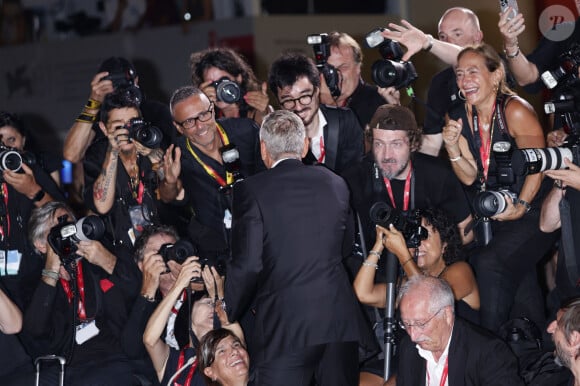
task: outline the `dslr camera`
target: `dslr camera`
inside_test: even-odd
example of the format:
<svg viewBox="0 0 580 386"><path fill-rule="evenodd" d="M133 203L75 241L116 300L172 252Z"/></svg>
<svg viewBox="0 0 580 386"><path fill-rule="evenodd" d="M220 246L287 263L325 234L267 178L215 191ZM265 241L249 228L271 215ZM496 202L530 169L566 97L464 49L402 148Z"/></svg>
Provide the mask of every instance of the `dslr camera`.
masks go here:
<svg viewBox="0 0 580 386"><path fill-rule="evenodd" d="M130 140L138 142L144 146L151 149L159 148L162 140L163 136L159 128L156 127L145 121L141 118L133 118L123 126L123 127L129 131L129 136Z"/></svg>
<svg viewBox="0 0 580 386"><path fill-rule="evenodd" d="M121 88L125 88L135 86L135 81L136 75L135 71L128 67L124 72L113 73L109 73L109 75L102 77L99 81L107 80L111 80L115 90Z"/></svg>
<svg viewBox="0 0 580 386"><path fill-rule="evenodd" d="M158 252L166 263L171 260L175 261L179 264L183 264L187 257L197 255L198 251L196 247L190 242L184 239L180 239L174 243L163 244L160 248Z"/></svg>
<svg viewBox="0 0 580 386"><path fill-rule="evenodd" d="M79 241L100 240L103 238L105 231L105 225L102 219L95 215L87 216L82 218L75 222L71 221L67 221L66 215L58 218L58 224L51 229L47 238L49 244L59 257L64 266L68 266L77 259L76 251L79 249L77 245Z"/></svg>
<svg viewBox="0 0 580 386"><path fill-rule="evenodd" d="M488 221L488 218L504 212L508 204L508 199L515 203L518 199L518 195L510 191L510 187L515 181L515 175L512 167L511 156L512 152L510 143L505 141L495 142L492 149L496 164L496 174L497 184L501 187L496 190L485 190L477 193L473 201L473 207L476 214L485 221Z"/></svg>
<svg viewBox="0 0 580 386"><path fill-rule="evenodd" d="M541 78L544 83L549 89L553 89L560 83L572 82L578 78L578 71L580 64L580 43L575 42L570 45L568 50L559 55L559 60L560 64L557 69L545 71L541 76Z"/></svg>
<svg viewBox="0 0 580 386"><path fill-rule="evenodd" d="M415 67L411 61L402 61L403 51L399 43L389 39L385 39L381 34L384 28L379 28L372 31L365 37L366 43L369 48L373 48L377 47L383 59L374 62L371 69L373 81L380 87L394 87L398 89L409 87L411 83L417 79L418 77Z"/></svg>
<svg viewBox="0 0 580 386"><path fill-rule="evenodd" d="M312 34L307 36L307 43L312 46L314 53L316 65L320 73L322 73L332 96L332 97L337 98L341 95L340 82L340 78L337 69L333 66L327 63L327 61L331 53L328 34L324 33L320 34Z"/></svg>
<svg viewBox="0 0 580 386"><path fill-rule="evenodd" d="M239 102L243 94L241 87L235 82L226 77L223 77L218 80L210 84L216 89L216 96L217 100L230 104Z"/></svg>
<svg viewBox="0 0 580 386"><path fill-rule="evenodd" d="M416 210L405 213L395 208L391 208L388 204L379 201L372 205L369 212L370 219L376 224L388 229L391 223L394 227L402 233L406 241L407 247L411 248L415 248L419 247L422 241L428 237L428 232L426 228L421 225L421 219L420 212Z"/></svg>

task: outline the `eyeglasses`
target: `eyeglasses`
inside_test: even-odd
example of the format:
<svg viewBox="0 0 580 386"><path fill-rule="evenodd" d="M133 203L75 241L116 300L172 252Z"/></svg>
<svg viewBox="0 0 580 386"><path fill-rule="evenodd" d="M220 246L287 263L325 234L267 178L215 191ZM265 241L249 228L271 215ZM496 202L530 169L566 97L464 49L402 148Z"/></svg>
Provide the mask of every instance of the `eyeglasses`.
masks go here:
<svg viewBox="0 0 580 386"><path fill-rule="evenodd" d="M280 102L283 108L288 110L293 109L296 105L297 100L300 104L304 106L310 104L314 95L314 91L313 94L300 96L299 98L285 100L281 102Z"/></svg>
<svg viewBox="0 0 580 386"><path fill-rule="evenodd" d="M205 122L209 121L212 116L213 108L214 107L213 103L210 103L209 109L205 111L200 113L197 117L192 117L185 120L181 122L175 122L180 126L181 126L186 129L190 129L196 126L198 121L201 122Z"/></svg>
<svg viewBox="0 0 580 386"><path fill-rule="evenodd" d="M435 313L425 321L423 322L407 323L400 320L398 323L401 329L406 330L410 329L411 328L415 328L419 330L424 330L427 326L445 307L442 307Z"/></svg>

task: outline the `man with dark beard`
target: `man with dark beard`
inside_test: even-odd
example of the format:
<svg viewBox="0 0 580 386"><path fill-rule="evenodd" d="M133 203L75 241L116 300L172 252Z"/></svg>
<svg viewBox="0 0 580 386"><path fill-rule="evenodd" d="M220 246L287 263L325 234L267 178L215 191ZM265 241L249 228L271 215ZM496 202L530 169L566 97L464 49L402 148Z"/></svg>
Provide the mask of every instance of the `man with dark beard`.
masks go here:
<svg viewBox="0 0 580 386"><path fill-rule="evenodd" d="M370 207L376 202L385 202L391 207L404 212L432 207L438 207L450 215L458 225L464 244L472 239L471 231L466 235L464 231L472 219L465 195L459 182L450 168L443 160L417 152L421 139L421 132L410 109L403 106L391 105L383 105L378 108L365 132L372 144L372 151L365 155L363 161L348 169L343 175L351 190L353 206L359 216L366 245L375 245L375 225L371 220L369 214Z"/></svg>
<svg viewBox="0 0 580 386"><path fill-rule="evenodd" d="M568 384L570 386L580 386L580 297L575 297L566 302L558 311L556 319L548 326L547 330L552 336L555 346L555 354L562 364L572 372L573 376Z"/></svg>
<svg viewBox="0 0 580 386"><path fill-rule="evenodd" d="M313 61L301 53L288 53L282 55L271 64L268 82L270 89L277 98L282 109L293 112L301 118L306 129L306 134L309 139L309 150L303 161L308 164L323 164L337 173L341 173L348 167L361 160L363 153L363 132L355 115L349 108L336 108L320 104L320 74Z"/></svg>

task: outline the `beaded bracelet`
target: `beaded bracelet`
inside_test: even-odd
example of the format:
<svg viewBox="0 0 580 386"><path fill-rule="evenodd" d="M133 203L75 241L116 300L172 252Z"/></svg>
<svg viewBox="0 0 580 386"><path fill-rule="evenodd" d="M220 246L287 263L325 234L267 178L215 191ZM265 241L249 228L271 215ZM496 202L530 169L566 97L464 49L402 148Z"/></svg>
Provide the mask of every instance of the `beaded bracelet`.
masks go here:
<svg viewBox="0 0 580 386"><path fill-rule="evenodd" d="M361 264L364 266L371 267L375 267L373 268L378 269L378 264L366 261L365 261Z"/></svg>

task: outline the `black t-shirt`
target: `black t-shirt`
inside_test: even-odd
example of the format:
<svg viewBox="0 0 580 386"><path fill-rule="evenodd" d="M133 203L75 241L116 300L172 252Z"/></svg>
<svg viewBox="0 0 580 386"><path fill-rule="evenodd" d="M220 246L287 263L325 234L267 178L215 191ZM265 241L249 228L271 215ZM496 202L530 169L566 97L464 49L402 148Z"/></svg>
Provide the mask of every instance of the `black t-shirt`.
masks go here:
<svg viewBox="0 0 580 386"><path fill-rule="evenodd" d="M555 70L560 64L559 55L569 49L571 43L576 42L576 43L580 42L580 18L578 18L575 23L574 29L572 35L563 41L554 41L543 37L539 44L531 54L527 56L528 60L536 65L540 77L546 70ZM535 93L541 91L544 85L540 78L537 81L524 87L525 91L529 93Z"/></svg>
<svg viewBox="0 0 580 386"><path fill-rule="evenodd" d="M361 128L364 129L368 123L369 123L377 108L382 105L387 104L387 102L378 92L377 86L371 85L366 83L361 79L358 86L348 100L347 105L355 114L357 117Z"/></svg>
<svg viewBox="0 0 580 386"><path fill-rule="evenodd" d="M441 133L445 122L445 115L451 109L455 103L463 103L459 96L459 89L456 83L456 79L454 71L452 67L448 67L438 73L433 77L429 86L427 100L427 107L423 129L423 133L428 135Z"/></svg>
<svg viewBox="0 0 580 386"><path fill-rule="evenodd" d="M203 241L199 234L204 233L204 238L209 238L226 241L226 231L224 227L224 216L227 206L225 192L220 192L221 185L214 179L194 157L188 149L185 137L179 137L176 142L181 150L181 179L185 193L185 198L179 204L190 205L202 230L189 236L196 242ZM240 159L240 172L243 177L247 177L265 169L260 153L258 131L258 127L254 121L246 118L225 118L216 120L223 128L228 138L229 142L237 147ZM203 162L214 170L225 182L226 172L224 165L193 147L192 148Z"/></svg>
<svg viewBox="0 0 580 386"><path fill-rule="evenodd" d="M459 181L449 166L442 159L416 152L412 154L413 179L409 209L416 209L439 208L446 212L457 224L466 219L470 214L470 209L465 194ZM350 188L352 204L360 218L365 238L365 242L368 250L375 244L375 224L370 220L369 209L376 202L382 201L392 206L384 181L374 164L373 156L369 152L362 161L342 174ZM402 208L403 194L405 181L390 180L397 208Z"/></svg>

